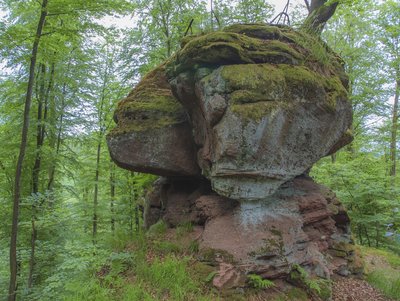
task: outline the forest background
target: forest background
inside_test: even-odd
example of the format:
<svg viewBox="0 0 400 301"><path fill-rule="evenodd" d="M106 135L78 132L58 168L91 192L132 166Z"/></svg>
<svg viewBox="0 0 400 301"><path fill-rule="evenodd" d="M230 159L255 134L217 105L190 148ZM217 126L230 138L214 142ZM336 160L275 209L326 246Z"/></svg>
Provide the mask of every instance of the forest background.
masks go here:
<svg viewBox="0 0 400 301"><path fill-rule="evenodd" d="M126 248L130 241L143 239L141 210L145 191L156 177L119 169L111 162L105 141L105 135L113 126L113 111L118 103L144 74L162 62L177 50L190 22L194 18L190 33L208 32L236 22L269 22L278 14L273 5L262 0L214 1L212 15L210 4L200 0L125 0L107 1L63 0L23 1L1 0L0 28L0 135L2 144L0 154L0 300L7 300L9 281L9 254L12 225L18 225L18 238L15 242L17 295L20 300L107 300L111 293L122 300L137 296L142 300L152 300L147 281L157 279L157 270L143 271L143 279L128 289L113 277L108 284L99 284L97 275L109 262L114 266L116 275L134 262ZM334 190L348 209L357 243L384 249L400 254L400 178L398 172L398 106L400 79L400 4L398 0L377 1L369 0L343 0L321 36L343 59L350 78L350 97L354 109L353 142L337 153L318 162L311 171L313 178ZM14 180L24 123L27 136L26 152L23 160L18 220L13 216ZM299 26L308 12L303 2L293 2L289 8L291 26ZM163 271L179 274L181 265L172 258ZM32 97L28 125L24 119L24 104L30 92ZM186 279L182 294L196 291ZM124 18L128 26L110 26L118 18ZM32 69L32 54L37 59Z"/></svg>

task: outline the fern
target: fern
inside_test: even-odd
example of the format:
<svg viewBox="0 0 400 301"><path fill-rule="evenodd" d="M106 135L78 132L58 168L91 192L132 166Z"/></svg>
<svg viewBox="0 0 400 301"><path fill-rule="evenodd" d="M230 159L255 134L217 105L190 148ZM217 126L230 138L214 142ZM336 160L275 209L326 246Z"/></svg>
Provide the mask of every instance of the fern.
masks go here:
<svg viewBox="0 0 400 301"><path fill-rule="evenodd" d="M264 289L273 287L275 285L272 281L267 279L263 279L261 276L254 274L250 274L246 277L248 277L249 283L252 287L259 289Z"/></svg>

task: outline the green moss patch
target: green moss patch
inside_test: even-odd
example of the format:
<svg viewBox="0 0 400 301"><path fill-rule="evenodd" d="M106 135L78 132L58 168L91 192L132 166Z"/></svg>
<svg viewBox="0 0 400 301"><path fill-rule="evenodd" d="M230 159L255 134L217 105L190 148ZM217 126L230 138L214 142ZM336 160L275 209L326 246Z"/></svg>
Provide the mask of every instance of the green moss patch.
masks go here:
<svg viewBox="0 0 400 301"><path fill-rule="evenodd" d="M182 72L201 66L212 66L217 67L222 65L235 64L252 64L263 63L301 65L306 66L324 75L329 76L336 73L343 82L347 80L344 74L343 64L340 58L334 53L327 46L322 40L306 32L298 31L286 26L276 26L259 23L254 24L236 24L229 26L222 30L195 36L185 37L182 42L181 49L174 58L169 61L166 66L168 77L173 77Z"/></svg>
<svg viewBox="0 0 400 301"><path fill-rule="evenodd" d="M168 76L173 77L186 70L192 69L194 65L213 66L217 66L231 64L241 64L275 62L294 64L298 64L302 62L304 58L302 54L286 43L278 40L265 40L256 38L235 32L218 31L194 38L185 44L183 48L178 53L175 61L171 61L167 66ZM275 27L271 27L275 31Z"/></svg>
<svg viewBox="0 0 400 301"><path fill-rule="evenodd" d="M245 119L259 121L265 116L275 110L287 110L295 104L296 99L300 98L312 102L319 102L331 111L335 111L337 99L347 99L347 92L340 80L337 76L326 77L304 66L296 66L285 64L279 64L275 65L265 64L251 65L246 64L242 65L232 65L221 67L221 76L225 82L227 91L233 91L230 95L231 110Z"/></svg>
<svg viewBox="0 0 400 301"><path fill-rule="evenodd" d="M160 128L175 124L180 123L186 120L186 113L179 101L173 96L170 86L165 75L165 65L161 65L147 74L129 94L128 96L119 103L115 113L118 123L118 127L111 131L109 135L113 136L136 131L142 131L152 129Z"/></svg>
<svg viewBox="0 0 400 301"><path fill-rule="evenodd" d="M266 64L250 65L247 64L243 65L236 65L224 66L221 71L222 78L226 81L227 90L249 90L254 93L254 91L260 94L269 94L273 90L279 90L283 91L285 88L285 81L284 74L281 69L274 65Z"/></svg>

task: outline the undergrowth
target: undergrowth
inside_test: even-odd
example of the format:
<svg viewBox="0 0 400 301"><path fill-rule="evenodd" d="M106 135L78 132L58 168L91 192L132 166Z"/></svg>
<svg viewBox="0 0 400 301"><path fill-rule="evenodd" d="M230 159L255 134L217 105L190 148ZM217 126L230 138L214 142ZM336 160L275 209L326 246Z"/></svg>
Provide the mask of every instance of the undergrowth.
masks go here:
<svg viewBox="0 0 400 301"><path fill-rule="evenodd" d="M396 300L400 300L400 256L397 255L389 251L378 249L366 247L362 247L362 251L365 256L372 256L374 263L368 265L368 273L366 279L370 284L381 291L384 295L388 297ZM383 263L379 262L383 259ZM381 258L380 259L374 259L376 258Z"/></svg>
<svg viewBox="0 0 400 301"><path fill-rule="evenodd" d="M400 273L391 274L387 272L389 271L383 270L376 270L367 275L367 281L373 286L383 292L385 296L392 298L396 300L400 300Z"/></svg>
<svg viewBox="0 0 400 301"><path fill-rule="evenodd" d="M207 279L199 279L193 276L190 266L193 259L182 250L172 243L149 238L139 234L130 241L130 238L117 233L115 239L110 239L109 244L113 246L113 250L108 257L104 259L102 263L66 283L64 295L58 299L68 301L80 301L84 300L93 301L123 301L140 300L149 301L166 300L177 301L181 300L194 301L219 300L212 292L203 290ZM163 230L164 226L160 226L155 232L159 235Z"/></svg>

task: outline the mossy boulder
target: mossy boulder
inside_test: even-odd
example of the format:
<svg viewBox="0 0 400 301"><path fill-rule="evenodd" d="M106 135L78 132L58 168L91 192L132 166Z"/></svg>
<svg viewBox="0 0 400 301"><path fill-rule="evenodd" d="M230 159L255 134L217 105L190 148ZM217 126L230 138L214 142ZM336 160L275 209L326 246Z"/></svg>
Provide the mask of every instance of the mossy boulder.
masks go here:
<svg viewBox="0 0 400 301"><path fill-rule="evenodd" d="M189 114L193 125L194 139L199 150L197 159L204 175L210 179L214 190L220 194L238 200L261 199L274 193L281 184L303 173L322 157L332 153L351 141L350 127L352 120L352 109L347 97L347 80L341 60L320 39L286 27L261 24L235 24L223 30L185 39L180 50L166 65L167 76L175 94Z"/></svg>
<svg viewBox="0 0 400 301"><path fill-rule="evenodd" d="M166 176L197 176L201 174L210 180L214 190L221 195L238 200L262 199L272 194L285 182L305 172L320 158L333 153L351 141L352 108L347 96L348 82L341 59L318 38L285 26L275 26L264 24L235 24L223 30L185 38L176 54L163 64L145 76L126 98L119 103L115 116L118 126L107 135L112 158L121 166L132 170Z"/></svg>
<svg viewBox="0 0 400 301"><path fill-rule="evenodd" d="M118 165L126 169L165 176L199 175L200 171L196 162L195 149L191 133L191 128L188 122L185 110L172 93L171 88L165 77L165 67L162 65L146 75L130 93L127 97L120 102L114 116L117 126L106 136L111 156Z"/></svg>

